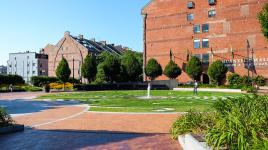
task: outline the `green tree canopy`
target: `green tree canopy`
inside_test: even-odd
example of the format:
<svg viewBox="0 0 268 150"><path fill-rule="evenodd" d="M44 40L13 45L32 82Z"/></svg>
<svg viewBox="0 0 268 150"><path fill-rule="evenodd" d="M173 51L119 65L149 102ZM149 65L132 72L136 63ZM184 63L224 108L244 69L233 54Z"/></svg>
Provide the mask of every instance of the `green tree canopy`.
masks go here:
<svg viewBox="0 0 268 150"><path fill-rule="evenodd" d="M182 72L180 67L172 60L170 60L170 61L167 65L164 70L164 74L169 78L171 79L175 79L180 75L181 75Z"/></svg>
<svg viewBox="0 0 268 150"><path fill-rule="evenodd" d="M268 39L268 3L266 4L265 5L262 10L258 15L258 18L261 25L262 31L265 37Z"/></svg>
<svg viewBox="0 0 268 150"><path fill-rule="evenodd" d="M158 77L161 76L163 71L161 66L155 59L151 58L148 62L146 67L145 70L146 76L150 78L150 80L156 80L154 79Z"/></svg>
<svg viewBox="0 0 268 150"><path fill-rule="evenodd" d="M219 85L223 84L223 82L226 78L226 74L228 70L228 68L221 62L223 61L218 60L214 62L210 65L208 70L208 74L212 83L217 83L215 84Z"/></svg>
<svg viewBox="0 0 268 150"><path fill-rule="evenodd" d="M102 84L106 82L106 78L105 73L103 68L104 64L102 63L100 63L97 68L97 71L95 83L100 84Z"/></svg>
<svg viewBox="0 0 268 150"><path fill-rule="evenodd" d="M58 66L56 70L56 76L63 82L67 82L69 79L71 72L70 67L69 69L69 65L66 59L63 57Z"/></svg>
<svg viewBox="0 0 268 150"><path fill-rule="evenodd" d="M81 70L82 76L87 79L89 83L93 81L95 78L97 71L97 66L95 56L88 55L88 57L87 55L82 65Z"/></svg>
<svg viewBox="0 0 268 150"><path fill-rule="evenodd" d="M133 52L129 51L127 52L125 52L121 59L121 63L123 72L123 75L126 76L127 80L130 81L136 81L140 78L139 77L142 73L142 63L141 65L139 61L136 57Z"/></svg>
<svg viewBox="0 0 268 150"><path fill-rule="evenodd" d="M200 77L202 73L202 64L199 58L195 56L193 56L187 64L186 67L186 72L190 77L191 78L195 80L200 80Z"/></svg>
<svg viewBox="0 0 268 150"><path fill-rule="evenodd" d="M108 55L108 56L103 63L103 69L106 77L108 81L112 82L117 81L120 74L120 61L118 57L114 55Z"/></svg>
<svg viewBox="0 0 268 150"><path fill-rule="evenodd" d="M105 61L107 57L110 57L108 56L113 55L106 51L104 51L102 52L96 56L96 61L97 65Z"/></svg>

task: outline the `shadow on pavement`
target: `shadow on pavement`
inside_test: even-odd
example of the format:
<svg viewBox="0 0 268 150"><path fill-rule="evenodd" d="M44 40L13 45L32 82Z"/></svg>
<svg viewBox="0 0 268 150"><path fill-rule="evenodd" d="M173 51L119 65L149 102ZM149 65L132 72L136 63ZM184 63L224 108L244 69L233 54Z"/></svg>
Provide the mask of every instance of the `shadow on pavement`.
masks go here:
<svg viewBox="0 0 268 150"><path fill-rule="evenodd" d="M49 101L31 100L26 100L16 99L14 100L0 100L0 106L5 108L9 114L14 115L15 115L40 112L44 110L51 109L62 106L75 105L79 104L79 102L75 101L60 101L62 102L56 101Z"/></svg>
<svg viewBox="0 0 268 150"><path fill-rule="evenodd" d="M10 150L17 149L19 150L24 149L38 150L57 149L90 149L94 150L99 149L121 149L125 150L132 149L169 149L178 149L179 147L176 141L172 141L167 134L148 134L130 133L111 131L95 131L73 130L41 130L27 129L23 132L0 136L0 141L1 149L6 149Z"/></svg>

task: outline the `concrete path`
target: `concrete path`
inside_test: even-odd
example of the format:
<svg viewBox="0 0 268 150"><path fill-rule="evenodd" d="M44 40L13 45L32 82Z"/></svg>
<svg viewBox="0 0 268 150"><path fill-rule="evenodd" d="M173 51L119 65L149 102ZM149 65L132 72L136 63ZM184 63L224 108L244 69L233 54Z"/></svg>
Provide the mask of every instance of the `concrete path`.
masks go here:
<svg viewBox="0 0 268 150"><path fill-rule="evenodd" d="M0 106L5 106L10 113L12 114L14 119L17 123L24 124L28 128L23 132L0 136L0 141L1 149L5 150L16 149L34 149L38 150L55 149L98 149L112 149L121 150L135 149L139 150L146 149L156 149L170 150L181 149L177 142L170 139L169 130L173 122L176 118L178 114L134 114L92 113L88 112L88 106L75 102L58 102L40 101L28 99L21 99L22 96L29 97L34 97L43 93L13 93L12 95L6 94L4 96L0 95Z"/></svg>

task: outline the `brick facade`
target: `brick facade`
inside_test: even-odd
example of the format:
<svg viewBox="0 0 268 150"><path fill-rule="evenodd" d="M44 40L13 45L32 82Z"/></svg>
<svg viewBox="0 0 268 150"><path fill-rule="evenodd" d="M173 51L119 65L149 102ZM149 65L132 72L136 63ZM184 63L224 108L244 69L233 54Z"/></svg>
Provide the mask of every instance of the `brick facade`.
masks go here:
<svg viewBox="0 0 268 150"><path fill-rule="evenodd" d="M83 61L87 55L97 55L104 51L113 54L117 55L121 55L130 48L119 45L109 44L105 41L100 41L98 42L94 40L96 39L90 39L92 40L85 39L83 35L75 36L71 35L69 31L66 31L63 38L55 45L48 44L44 49L44 53L48 55L48 76L53 77L57 76L55 72L60 61L61 61L62 57L66 58L69 64L69 68L71 69L71 73L70 77L74 77L75 78L84 81L82 82L86 82L86 80L82 79L81 70L81 68Z"/></svg>
<svg viewBox="0 0 268 150"><path fill-rule="evenodd" d="M160 63L163 69L168 64L171 48L173 55L173 60L184 70L187 62L187 56L192 55L196 55L202 58L208 57L209 64L210 63L215 60L220 59L229 67L229 71L237 73L241 75L248 75L248 70L245 66L245 59L252 56L252 50L253 48L254 68L250 73L250 75L261 75L268 78L268 43L261 31L260 25L257 18L257 14L268 0L217 0L216 3L210 6L208 0L152 0L149 4L145 6L142 12L144 19L144 54L145 62L152 58L156 58ZM183 70L182 74L178 79L182 82L188 82L190 79ZM202 24L208 24L209 28L208 32L202 32ZM202 39L209 40L209 46L203 48ZM208 17L208 12L211 10L215 10L216 14L214 17ZM194 25L200 25L200 33L194 33ZM194 40L200 40L200 48L194 48ZM193 14L194 16L192 21L187 21L187 14ZM189 9L187 5L190 1L194 2L194 8ZM204 77L207 73L207 65L204 65ZM164 75L158 78L160 80L167 79ZM247 43L249 43L250 48L247 48Z"/></svg>
<svg viewBox="0 0 268 150"><path fill-rule="evenodd" d="M48 44L44 49L44 54L45 52L48 56L48 76L54 77L55 76L56 76L55 70L56 71L58 65L62 58L62 56L68 60L69 66L71 70L71 78L73 75L73 58L74 60L74 74L75 78L80 79L81 79L81 75L80 71L81 65L85 57L89 54L88 49L83 46L75 40L73 39L69 33L70 32L66 32L64 35L64 36L56 45L52 45Z"/></svg>

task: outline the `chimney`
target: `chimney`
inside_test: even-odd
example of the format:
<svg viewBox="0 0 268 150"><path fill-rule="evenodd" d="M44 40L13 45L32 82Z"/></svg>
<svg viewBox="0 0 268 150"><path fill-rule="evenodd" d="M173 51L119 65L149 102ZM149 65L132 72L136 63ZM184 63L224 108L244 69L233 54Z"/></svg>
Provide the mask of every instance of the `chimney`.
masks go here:
<svg viewBox="0 0 268 150"><path fill-rule="evenodd" d="M80 35L78 36L80 40L83 40L83 35L82 34L78 34Z"/></svg>
<svg viewBox="0 0 268 150"><path fill-rule="evenodd" d="M92 38L91 41L96 42L96 39L94 38Z"/></svg>
<svg viewBox="0 0 268 150"><path fill-rule="evenodd" d="M107 42L105 41L100 41L100 43L103 43L101 44L106 45Z"/></svg>
<svg viewBox="0 0 268 150"><path fill-rule="evenodd" d="M64 34L64 36L70 36L70 31L66 31Z"/></svg>

